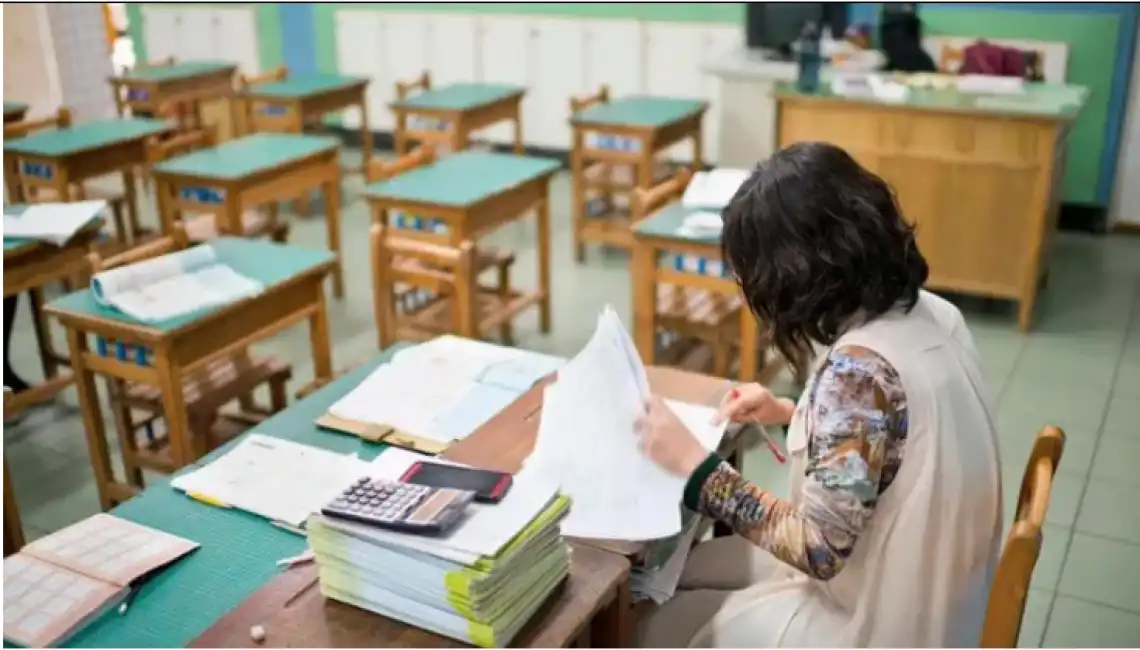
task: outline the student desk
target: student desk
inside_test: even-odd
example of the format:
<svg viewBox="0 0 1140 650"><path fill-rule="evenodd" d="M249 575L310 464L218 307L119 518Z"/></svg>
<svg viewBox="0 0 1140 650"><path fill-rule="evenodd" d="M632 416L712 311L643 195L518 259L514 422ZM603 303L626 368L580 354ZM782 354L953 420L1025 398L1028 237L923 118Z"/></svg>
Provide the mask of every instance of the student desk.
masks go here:
<svg viewBox="0 0 1140 650"><path fill-rule="evenodd" d="M739 295L740 288L721 263L720 236L692 236L679 232L684 220L692 211L675 202L633 225L631 270L633 305L633 337L644 364L653 365L656 354L656 324L658 285L668 283L686 284L733 296ZM757 381L761 370L759 362L761 357L759 329L756 319L748 309L741 311L739 381Z"/></svg>
<svg viewBox="0 0 1140 650"><path fill-rule="evenodd" d="M180 647L192 644L211 648L250 645L249 627L263 624L268 636L262 647L436 647L457 645L450 641L347 605L327 601L319 595L312 567L281 571L275 561L302 552L306 539L239 510L215 508L193 500L172 489L164 477L112 511L114 515L198 542L202 547L167 569L140 594L125 615L108 614L82 630L67 644L74 647ZM618 586L627 581L629 565L623 558L584 547L575 550L570 579L516 640L538 647L567 645L594 620L594 630L610 634ZM319 430L313 422L402 346L396 346L261 424L251 431L343 453L355 452L368 460L386 448L355 437ZM604 647L628 646L628 636L603 636L597 644ZM197 462L202 466L228 451L235 441Z"/></svg>
<svg viewBox="0 0 1140 650"><path fill-rule="evenodd" d="M779 84L775 91L778 147L782 148L801 141L825 141L837 144L894 188L903 217L917 226L918 246L930 266L927 287L1018 301L1020 329L1030 329L1036 299L1048 269L1060 205L1069 132L1088 96L1088 88L1027 82L1023 94L996 96L962 93L956 90L911 89L905 101L894 101L836 96L826 86L811 94L800 93L793 84Z"/></svg>
<svg viewBox="0 0 1140 650"><path fill-rule="evenodd" d="M58 247L47 243L15 238L4 238L4 298L28 292L32 302L32 318L40 355L45 381L21 393L5 396L5 409L15 411L50 399L72 383L71 372L60 373L60 369L68 365L68 359L56 353L43 312L42 287L50 283L68 280L86 274L91 269L86 257L91 247L101 236L102 220L96 219L72 238L66 245ZM15 211L16 206L7 206L7 211Z"/></svg>
<svg viewBox="0 0 1140 650"><path fill-rule="evenodd" d="M126 110L155 115L164 103L192 103L195 107L194 115L197 122L201 121L200 104L204 101L231 97L234 91L234 77L237 70L236 64L222 61L189 61L167 65L137 67L123 75L110 77L108 81L116 98L116 108L120 117ZM188 123L179 126L193 126Z"/></svg>
<svg viewBox="0 0 1140 650"><path fill-rule="evenodd" d="M23 120L29 108L27 104L16 102L12 102L4 101L3 105L4 109L4 123L17 122Z"/></svg>
<svg viewBox="0 0 1140 650"><path fill-rule="evenodd" d="M631 186L647 189L653 185L658 153L687 138L692 139L694 171L702 165L702 118L709 104L697 100L634 96L594 105L574 114L570 120L573 134L571 153L573 224L575 254L578 261L584 260L584 243L594 243L625 248L630 247L629 218L624 211L612 210L590 215L589 194L596 189L609 204L614 191L628 191L631 187L617 187L611 177L592 178L586 171L594 163L610 166L632 166L636 171Z"/></svg>
<svg viewBox="0 0 1140 650"><path fill-rule="evenodd" d="M267 131L293 133L302 133L304 124L321 118L330 113L353 107L359 107L361 116L360 133L363 158L362 169L368 169L372 154L372 135L369 127L366 94L369 78L326 74L313 74L290 77L282 81L255 85L244 91L243 96L247 112L247 127L252 131Z"/></svg>
<svg viewBox="0 0 1140 650"><path fill-rule="evenodd" d="M146 148L148 139L172 130L167 123L157 120L135 118L116 120L101 120L83 123L68 128L35 133L23 138L4 142L4 173L10 201L21 201L17 175L22 174L35 177L51 185L62 201L74 200L70 191L71 184L121 171L132 237L141 233L138 209L134 169L147 163Z"/></svg>
<svg viewBox="0 0 1140 650"><path fill-rule="evenodd" d="M100 306L89 288L51 301L44 311L60 319L66 329L72 367L76 377L79 399L101 505L104 509L135 496L137 488L116 479L112 470L100 404L95 384L95 373L160 388L168 430L170 462L176 467L185 466L201 455L198 447L201 441L191 439L182 386L184 374L305 320L309 322L315 382L327 381L332 375L329 327L323 288L324 279L336 262L330 252L222 236L211 242L221 261L240 273L264 283L264 293L235 303L154 324L143 324L112 309ZM88 335L98 336L148 350L150 363L142 365L135 359L101 355L89 348Z"/></svg>
<svg viewBox="0 0 1140 650"><path fill-rule="evenodd" d="M214 148L174 158L155 165L152 170L164 233L170 234L179 213L184 210L215 215L219 232L235 235L243 234L242 211L248 208L264 205L275 211L279 201L288 200L307 190L320 189L325 199L328 247L336 256L333 272L333 289L335 297L342 298L344 291L343 266L340 256L340 170L338 160L339 141L331 137L276 133L260 133L227 142Z"/></svg>
<svg viewBox="0 0 1140 650"><path fill-rule="evenodd" d="M391 212L396 211L428 220L439 220L446 227L452 246L467 241L474 242L505 224L520 219L524 213L532 209L536 210L538 289L536 293L520 296L512 300L507 308L514 314L535 303L539 306L540 328L543 333L549 332L551 325L549 183L561 164L550 159L491 153L465 151L454 154L434 163L367 186L364 195L370 206L374 223L391 226ZM456 332L462 336L479 339L477 332Z"/></svg>
<svg viewBox="0 0 1140 650"><path fill-rule="evenodd" d="M520 154L524 152L522 129L521 104L526 88L502 84L458 83L428 90L389 104L396 117L394 151L398 157L410 150L413 141L440 143L449 146L452 151L460 151L468 146L471 133L502 121L514 121L514 152ZM430 127L419 124L409 127L409 118L430 122Z"/></svg>

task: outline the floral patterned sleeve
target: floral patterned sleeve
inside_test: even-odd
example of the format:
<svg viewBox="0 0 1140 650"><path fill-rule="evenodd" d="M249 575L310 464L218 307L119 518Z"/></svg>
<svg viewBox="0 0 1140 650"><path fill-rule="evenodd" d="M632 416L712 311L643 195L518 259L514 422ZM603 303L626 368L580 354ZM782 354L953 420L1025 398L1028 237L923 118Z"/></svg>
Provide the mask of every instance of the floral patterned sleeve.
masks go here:
<svg viewBox="0 0 1140 650"><path fill-rule="evenodd" d="M902 385L894 368L877 354L865 348L850 346L832 351L811 387L806 406L810 423L804 484L798 506L767 492L742 478L730 465L714 454L691 475L685 490L686 506L724 523L782 561L817 579L828 580L839 573L875 509L877 500L897 475L907 435L907 407Z"/></svg>

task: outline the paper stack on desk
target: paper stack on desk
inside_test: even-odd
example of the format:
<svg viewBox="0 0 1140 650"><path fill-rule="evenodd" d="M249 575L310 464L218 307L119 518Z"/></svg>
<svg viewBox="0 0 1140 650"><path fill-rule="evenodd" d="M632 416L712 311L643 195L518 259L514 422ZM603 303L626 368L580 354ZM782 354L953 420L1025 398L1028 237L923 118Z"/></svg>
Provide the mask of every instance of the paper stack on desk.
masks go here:
<svg viewBox="0 0 1140 650"><path fill-rule="evenodd" d="M19 238L46 242L58 246L63 246L79 232L96 220L107 206L107 202L102 200L61 203L43 203L27 205L21 208L6 206L3 218L3 234L5 238Z"/></svg>
<svg viewBox="0 0 1140 650"><path fill-rule="evenodd" d="M556 486L533 472L525 471L516 476L511 490L498 505L473 504L467 518L442 538L396 532L314 514L308 522L309 543L319 569L321 593L328 597L444 636L483 647L501 647L508 644L569 573L570 553L558 527L569 509L569 499L558 494ZM373 478L395 480L424 457L395 447L380 454L366 473Z"/></svg>

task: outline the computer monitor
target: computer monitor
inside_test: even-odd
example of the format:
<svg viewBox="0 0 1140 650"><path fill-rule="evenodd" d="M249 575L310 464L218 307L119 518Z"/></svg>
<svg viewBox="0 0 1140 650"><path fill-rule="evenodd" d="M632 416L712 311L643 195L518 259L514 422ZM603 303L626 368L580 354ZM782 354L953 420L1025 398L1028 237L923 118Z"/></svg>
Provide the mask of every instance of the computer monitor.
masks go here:
<svg viewBox="0 0 1140 650"><path fill-rule="evenodd" d="M749 49L763 50L785 56L791 56L791 46L799 37L805 24L811 21L822 27L830 27L833 35L837 38L841 37L847 27L848 2L755 2L746 4L745 28L746 32L746 44Z"/></svg>

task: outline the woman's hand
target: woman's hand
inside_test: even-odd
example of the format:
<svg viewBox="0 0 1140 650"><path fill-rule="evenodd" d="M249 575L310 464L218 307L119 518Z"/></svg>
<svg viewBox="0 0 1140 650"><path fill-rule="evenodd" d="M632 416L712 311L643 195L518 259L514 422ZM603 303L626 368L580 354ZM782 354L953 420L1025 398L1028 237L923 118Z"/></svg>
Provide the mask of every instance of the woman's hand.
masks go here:
<svg viewBox="0 0 1140 650"><path fill-rule="evenodd" d="M685 477L690 476L710 454L660 397L653 396L646 399L644 409L635 423L635 430L641 438L641 449L650 458L669 472Z"/></svg>
<svg viewBox="0 0 1140 650"><path fill-rule="evenodd" d="M767 389L756 383L749 383L731 389L723 398L712 423L718 425L728 421L739 423L754 422L763 426L784 425L790 422L796 405L790 400L773 396Z"/></svg>

